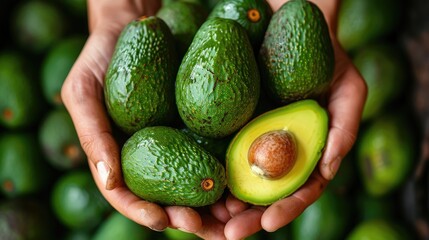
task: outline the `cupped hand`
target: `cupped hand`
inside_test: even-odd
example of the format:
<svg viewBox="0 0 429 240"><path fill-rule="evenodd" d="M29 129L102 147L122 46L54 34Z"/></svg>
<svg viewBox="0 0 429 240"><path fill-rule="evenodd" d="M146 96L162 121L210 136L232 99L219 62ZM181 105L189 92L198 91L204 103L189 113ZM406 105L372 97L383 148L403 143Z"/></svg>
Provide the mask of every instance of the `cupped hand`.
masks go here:
<svg viewBox="0 0 429 240"><path fill-rule="evenodd" d="M216 212L227 211L232 218L227 223L225 227L225 236L229 239L242 239L255 233L262 229L272 232L288 224L301 214L306 208L319 198L327 185L334 177L340 165L342 160L351 149L356 139L364 104L366 99L367 89L365 82L346 53L341 47L336 38L335 34L336 12L338 5L338 1L322 1L314 0L324 13L330 28L336 61L333 83L328 94L326 107L330 118L329 132L325 149L317 167L304 185L290 196L278 201L267 207L252 206L238 200L230 195L223 205L216 206ZM275 11L286 1L269 1Z"/></svg>
<svg viewBox="0 0 429 240"><path fill-rule="evenodd" d="M114 50L117 39L124 26L132 20L144 15L152 15L159 7L160 1L128 1L88 0L89 16L89 26L90 34L84 47L63 85L62 92L62 99L64 104L71 116L82 146L88 158L88 163L94 179L99 189L108 202L117 210L125 216L138 223L154 230L161 231L167 227L178 228L188 232L192 232L205 239L224 239L223 231L225 223L212 216L209 212L198 211L189 207L171 206L164 207L141 199L129 191L122 179L120 163L120 148L112 134L112 128L104 104L103 87L105 73Z"/></svg>

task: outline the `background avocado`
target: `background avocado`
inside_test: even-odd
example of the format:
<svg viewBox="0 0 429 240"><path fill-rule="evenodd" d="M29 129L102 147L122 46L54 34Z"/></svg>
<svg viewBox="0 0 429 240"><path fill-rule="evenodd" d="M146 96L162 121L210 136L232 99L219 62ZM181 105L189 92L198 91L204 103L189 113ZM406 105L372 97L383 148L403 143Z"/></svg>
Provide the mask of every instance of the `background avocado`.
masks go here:
<svg viewBox="0 0 429 240"><path fill-rule="evenodd" d="M387 219L370 219L372 220L363 221L356 225L346 237L345 239L348 240L374 239L386 239L395 240L410 239L414 239L414 237L407 227L401 223L397 222Z"/></svg>
<svg viewBox="0 0 429 240"><path fill-rule="evenodd" d="M179 62L174 45L174 39L170 30L164 21L157 17L143 17L139 19L131 21L123 30L117 42L116 47L106 73L105 80L104 93L106 106L109 114L115 123L125 132L130 135L135 132L146 126L167 124L175 120L176 116L176 108L174 94L175 79Z"/></svg>
<svg viewBox="0 0 429 240"><path fill-rule="evenodd" d="M24 55L23 55L17 51L5 51L0 52L0 125L12 129L17 129L30 128L38 122L42 116L44 104L43 97L40 90L40 85L32 74L34 73L32 68L26 60Z"/></svg>
<svg viewBox="0 0 429 240"><path fill-rule="evenodd" d="M61 93L61 88L68 74L81 51L86 40L86 36L82 35L83 36L73 36L62 39L49 50L42 63L41 76L41 84L43 93L46 100L51 104L55 106L62 106Z"/></svg>
<svg viewBox="0 0 429 240"><path fill-rule="evenodd" d="M326 92L333 78L333 74L335 62L333 49L327 24L323 14L317 6L310 1L302 0L291 0L282 5L273 15L268 26L259 54L259 66L261 71L262 83L269 96L278 102L286 103L302 99L319 97Z"/></svg>
<svg viewBox="0 0 429 240"><path fill-rule="evenodd" d="M31 132L9 132L0 134L0 192L9 198L33 194L44 190L49 187L49 182L54 176L53 171L47 163L40 148L39 147L36 134Z"/></svg>
<svg viewBox="0 0 429 240"><path fill-rule="evenodd" d="M38 135L40 144L47 161L54 167L60 170L63 170L75 168L82 166L86 163L86 155L82 148L76 131L70 115L64 108L55 108L48 112L43 120L40 124Z"/></svg>
<svg viewBox="0 0 429 240"><path fill-rule="evenodd" d="M133 221L127 218L117 211L113 211L101 224L97 229L93 235L92 240L117 240L121 239L134 240L147 240L151 239L150 236L150 229L140 225Z"/></svg>
<svg viewBox="0 0 429 240"><path fill-rule="evenodd" d="M226 166L228 186L231 193L240 200L256 205L269 205L274 202L291 194L303 184L304 184L316 166L322 154L326 141L328 129L328 118L326 110L319 105L316 101L308 99L295 102L285 106L274 109L255 118L243 127L233 138L228 148L226 156ZM289 173L277 179L267 179L254 174L248 162L248 153L251 145L258 137L268 132L280 129L286 129L295 136L296 141L297 155L296 161Z"/></svg>
<svg viewBox="0 0 429 240"><path fill-rule="evenodd" d="M253 1L241 0L220 0L214 7L210 13L208 18L212 18L217 17L231 19L236 21L245 28L248 34L250 40L256 52L259 50L261 44L267 28L273 13L270 6L266 0L257 0Z"/></svg>
<svg viewBox="0 0 429 240"><path fill-rule="evenodd" d="M164 20L169 27L175 39L177 48L177 52L180 60L184 56L194 37L199 28L204 22L208 16L208 12L201 3L197 1L193 2L184 0L178 0L162 6L157 13L156 16Z"/></svg>
<svg viewBox="0 0 429 240"><path fill-rule="evenodd" d="M180 130L169 127L159 126L142 128L128 139L122 149L121 158L122 170L125 182L129 189L138 196L145 200L167 205L180 205L197 207L212 204L218 200L222 195L226 184L225 169L218 160L205 150L192 139Z"/></svg>
<svg viewBox="0 0 429 240"><path fill-rule="evenodd" d="M196 34L190 47L182 60L176 79L176 102L181 118L188 128L200 135L213 138L222 138L230 135L243 126L252 116L258 101L260 90L260 77L254 53L245 29L234 20L218 18L210 18L202 25Z"/></svg>
<svg viewBox="0 0 429 240"><path fill-rule="evenodd" d="M101 194L95 183L89 170L71 170L59 177L52 188L51 196L50 200L54 214L61 224L70 229L79 230L93 230L105 217L111 210L111 207Z"/></svg>

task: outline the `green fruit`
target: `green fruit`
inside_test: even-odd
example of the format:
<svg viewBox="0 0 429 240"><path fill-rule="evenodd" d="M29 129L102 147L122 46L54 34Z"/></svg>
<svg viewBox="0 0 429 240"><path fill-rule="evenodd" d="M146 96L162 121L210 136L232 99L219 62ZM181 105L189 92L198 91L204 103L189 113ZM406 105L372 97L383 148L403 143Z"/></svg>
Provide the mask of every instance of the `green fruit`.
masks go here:
<svg viewBox="0 0 429 240"><path fill-rule="evenodd" d="M64 38L51 48L43 60L41 68L41 81L43 93L47 101L55 106L59 106L62 105L61 94L61 89L64 82L68 74L80 53L84 45L86 38L83 36L74 36L72 37Z"/></svg>
<svg viewBox="0 0 429 240"><path fill-rule="evenodd" d="M345 0L341 2L338 12L338 27L337 32L338 40L345 50L350 51L355 49L377 39L380 39L385 36L394 31L395 27L398 26L402 10L401 1L397 0Z"/></svg>
<svg viewBox="0 0 429 240"><path fill-rule="evenodd" d="M43 104L41 93L38 83L31 74L31 69L23 56L16 52L2 52L0 55L0 125L13 129L27 127L31 126L37 123L41 116Z"/></svg>
<svg viewBox="0 0 429 240"><path fill-rule="evenodd" d="M360 222L352 229L345 239L348 240L358 240L367 239L371 240L386 239L393 240L414 239L410 233L407 227L400 224L387 219L373 219Z"/></svg>
<svg viewBox="0 0 429 240"><path fill-rule="evenodd" d="M390 193L404 183L414 165L414 155L416 151L413 132L409 123L410 121L400 115L401 113L395 114L386 114L375 119L362 129L356 143L358 167L364 187L367 193L373 196L382 196Z"/></svg>
<svg viewBox="0 0 429 240"><path fill-rule="evenodd" d="M236 21L246 29L248 35L253 47L258 50L262 42L264 35L269 23L273 13L270 6L266 0L257 0L253 1L243 0L221 0L216 4L214 8L210 13L208 18L212 18L217 17L231 19Z"/></svg>
<svg viewBox="0 0 429 240"><path fill-rule="evenodd" d="M291 194L306 182L308 178L315 168L322 154L326 141L328 129L328 116L325 110L313 100L302 100L297 102L272 110L257 117L243 127L230 143L226 157L226 167L228 179L228 186L232 194L239 199L257 205L268 205ZM266 143L261 145L256 143ZM252 146L260 146L255 148Z"/></svg>
<svg viewBox="0 0 429 240"><path fill-rule="evenodd" d="M0 202L0 239L7 240L41 240L39 239L48 240L52 240L57 239L55 234L58 226L55 225L55 219L51 214L48 207L36 200L28 198L21 199L17 199Z"/></svg>
<svg viewBox="0 0 429 240"><path fill-rule="evenodd" d="M274 13L267 30L260 51L260 66L263 85L271 96L278 102L289 102L302 99L318 97L326 92L333 78L333 74L335 62L333 49L327 25L323 14L317 6L310 1L302 0L291 0L282 5L280 9Z"/></svg>
<svg viewBox="0 0 429 240"><path fill-rule="evenodd" d="M11 132L0 135L0 191L8 197L16 197L36 193L47 187L52 172L44 158L35 134L30 132L26 133L16 132Z"/></svg>
<svg viewBox="0 0 429 240"><path fill-rule="evenodd" d="M38 53L41 53L61 38L65 32L66 21L63 17L60 9L48 2L44 1L26 1L18 6L11 22L14 36L18 45L27 50Z"/></svg>
<svg viewBox="0 0 429 240"><path fill-rule="evenodd" d="M196 34L190 47L183 59L178 72L176 82L176 102L181 118L189 129L202 136L214 138L221 138L230 135L243 126L252 116L258 101L260 89L260 79L257 65L249 39L244 28L232 19L211 18L204 23Z"/></svg>
<svg viewBox="0 0 429 240"><path fill-rule="evenodd" d="M166 228L163 233L167 240L196 240L201 239L198 237L194 234L186 232L176 229L170 228Z"/></svg>
<svg viewBox="0 0 429 240"><path fill-rule="evenodd" d="M110 206L99 191L89 171L79 170L73 170L65 173L59 178L53 187L51 195L51 202L54 213L58 220L69 229L80 230L89 230L93 229L103 220L105 215L110 211Z"/></svg>
<svg viewBox="0 0 429 240"><path fill-rule="evenodd" d="M97 229L93 235L92 240L117 240L121 239L134 240L141 240L150 239L150 230L125 217L120 213L115 211L110 214L108 218L105 219Z"/></svg>
<svg viewBox="0 0 429 240"><path fill-rule="evenodd" d="M177 72L178 64L177 56L174 47L174 42L172 34L165 22L159 18L155 17L144 17L130 22L123 30L119 38L106 74L104 91L107 110L116 124L127 133L131 134L146 126L156 125L160 125L171 122L175 117L176 110L174 94L175 78Z"/></svg>
<svg viewBox="0 0 429 240"><path fill-rule="evenodd" d="M357 49L353 58L353 62L361 74L367 84L368 92L367 99L365 103L362 119L364 121L375 117L382 112L387 105L392 102L394 98L398 97L401 92L406 81L406 63L403 55L398 51L398 47L393 45L377 43L379 44L373 44Z"/></svg>
<svg viewBox="0 0 429 240"><path fill-rule="evenodd" d="M314 239L321 240L328 240L343 239L347 233L352 222L351 214L351 210L349 207L347 199L339 196L327 190L323 192L321 196L313 203L305 209L303 213L296 218L291 224L291 228L293 239L303 239L310 240Z"/></svg>
<svg viewBox="0 0 429 240"><path fill-rule="evenodd" d="M164 20L169 27L175 39L177 47L177 52L180 58L182 58L186 52L192 41L197 31L207 18L208 14L207 10L199 3L187 1L181 0L183 1L176 1L166 5L162 6L157 13L156 16Z"/></svg>
<svg viewBox="0 0 429 240"><path fill-rule="evenodd" d="M39 140L46 158L55 168L62 170L74 168L83 165L86 161L86 156L80 144L78 136L71 118L68 112L63 108L57 108L59 109L54 109L47 113L39 128Z"/></svg>
<svg viewBox="0 0 429 240"><path fill-rule="evenodd" d="M146 200L167 205L180 205L196 207L215 203L221 196L224 190L226 183L224 168L213 156L206 151L192 139L184 133L179 130L168 127L160 126L143 128L130 137L123 147L121 156L122 170L125 182L129 189L138 196Z"/></svg>

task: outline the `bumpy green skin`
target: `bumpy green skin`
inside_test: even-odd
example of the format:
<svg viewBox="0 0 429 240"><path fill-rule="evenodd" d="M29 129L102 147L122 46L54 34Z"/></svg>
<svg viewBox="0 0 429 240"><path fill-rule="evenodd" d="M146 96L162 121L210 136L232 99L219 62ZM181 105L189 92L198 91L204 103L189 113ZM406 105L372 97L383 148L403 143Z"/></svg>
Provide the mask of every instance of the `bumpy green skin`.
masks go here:
<svg viewBox="0 0 429 240"><path fill-rule="evenodd" d="M129 23L124 29L119 38L106 74L105 91L105 101L109 114L117 125L126 133L131 134L140 129L146 126L155 125L161 125L174 120L176 113L176 109L174 95L174 84L178 66L177 54L175 50L173 37L170 30L162 19L155 17L150 17L143 19L135 20Z"/></svg>
<svg viewBox="0 0 429 240"><path fill-rule="evenodd" d="M197 2L193 2L181 0L182 1L176 1L162 6L157 13L156 16L164 20L169 27L176 41L178 55L181 57L185 54L193 39L200 26L204 23L208 15L206 8L201 4Z"/></svg>
<svg viewBox="0 0 429 240"><path fill-rule="evenodd" d="M260 51L260 66L263 85L275 100L285 103L302 99L317 97L325 92L333 78L334 62L334 53L327 25L322 12L315 4L305 0L291 0L283 5L278 11L274 13L267 30Z"/></svg>
<svg viewBox="0 0 429 240"><path fill-rule="evenodd" d="M211 204L220 198L226 185L225 169L215 158L206 151L187 135L179 130L174 128L159 126L147 127L137 132L124 144L121 155L122 159L122 169L125 183L132 192L146 200L167 205L182 205L186 206L197 207ZM211 178L214 182L214 187L207 191L202 188L202 180Z"/></svg>
<svg viewBox="0 0 429 240"><path fill-rule="evenodd" d="M214 8L211 12L208 18L212 18L217 17L231 19L236 21L245 28L248 34L252 44L255 49L259 49L261 43L273 13L270 6L266 0L256 0L252 1L244 0L221 0L216 4ZM254 9L259 10L260 17L259 21L254 22L249 19L248 15L248 11Z"/></svg>
<svg viewBox="0 0 429 240"><path fill-rule="evenodd" d="M260 76L255 57L248 37L244 28L232 19L213 18L208 20L201 26L194 39L180 66L176 81L176 103L181 117L186 125L193 131L202 136L214 138L220 138L230 135L244 125L251 117L256 107L260 91Z"/></svg>

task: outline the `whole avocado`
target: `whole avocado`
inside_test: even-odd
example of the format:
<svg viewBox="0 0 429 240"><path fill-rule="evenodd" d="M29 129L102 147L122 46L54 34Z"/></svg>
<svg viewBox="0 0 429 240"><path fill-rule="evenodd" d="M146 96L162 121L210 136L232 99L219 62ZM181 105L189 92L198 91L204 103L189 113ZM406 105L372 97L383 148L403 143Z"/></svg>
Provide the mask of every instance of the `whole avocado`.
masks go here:
<svg viewBox="0 0 429 240"><path fill-rule="evenodd" d="M151 17L143 17L139 19L131 21L123 30L119 38L110 63L107 70L104 89L106 106L109 114L117 125L126 133L131 134L146 126L168 123L175 119L176 111L174 92L174 84L178 66L178 61L173 38L171 31L163 20L157 17Z"/></svg>
<svg viewBox="0 0 429 240"><path fill-rule="evenodd" d="M125 182L128 188L135 194L143 199L161 204L172 205L180 205L194 207L204 206L215 203L222 195L226 184L225 170L221 163L201 146L187 135L178 129L164 126L153 126L144 128L138 131L129 138L122 148L121 157L122 170Z"/></svg>
<svg viewBox="0 0 429 240"><path fill-rule="evenodd" d="M244 125L252 116L258 102L260 90L260 77L258 68L250 41L244 28L234 20L219 18L211 18L204 23L196 34L180 65L176 80L176 103L181 117L188 128L202 136L214 138L220 138L228 136Z"/></svg>
<svg viewBox="0 0 429 240"><path fill-rule="evenodd" d="M278 11L274 13L266 32L260 51L260 68L262 76L262 83L268 92L276 101L284 103L290 102L302 99L318 97L326 92L333 78L334 64L334 53L327 24L322 12L314 3L304 0L291 0L282 5Z"/></svg>

